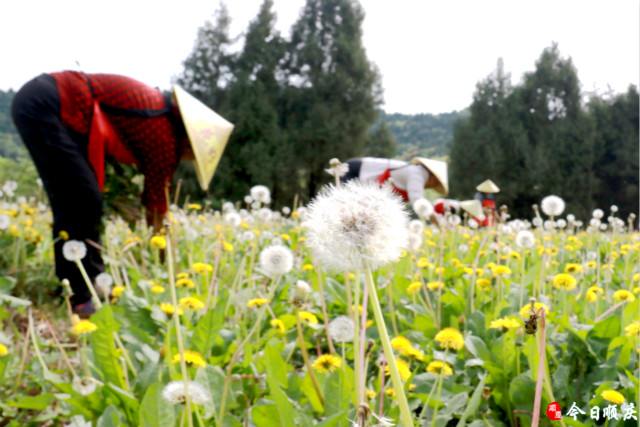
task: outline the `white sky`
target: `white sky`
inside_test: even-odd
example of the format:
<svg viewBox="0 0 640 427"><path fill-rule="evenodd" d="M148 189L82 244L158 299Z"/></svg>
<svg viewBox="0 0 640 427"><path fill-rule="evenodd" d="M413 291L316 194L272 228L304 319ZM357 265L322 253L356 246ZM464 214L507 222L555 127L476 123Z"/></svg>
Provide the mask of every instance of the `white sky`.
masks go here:
<svg viewBox="0 0 640 427"><path fill-rule="evenodd" d="M498 58L503 57L505 71L511 74L513 84L519 83L524 72L533 71L542 50L557 41L562 56L572 58L584 91L625 92L629 84L638 85L640 70L640 1L634 0L361 0L366 16L363 26L364 43L369 59L377 65L382 75L386 111L406 113L441 113L464 109L471 103L476 84L495 70ZM153 86L168 88L172 78L183 70L182 62L192 50L198 29L218 8L218 0L113 0L106 2L79 0L3 0L0 4L0 90L17 89L28 80L42 72L77 68L76 60L85 72L108 72L129 75ZM245 30L258 11L262 0L226 0L232 21L232 35ZM279 29L286 37L303 4L304 0L274 0Z"/></svg>

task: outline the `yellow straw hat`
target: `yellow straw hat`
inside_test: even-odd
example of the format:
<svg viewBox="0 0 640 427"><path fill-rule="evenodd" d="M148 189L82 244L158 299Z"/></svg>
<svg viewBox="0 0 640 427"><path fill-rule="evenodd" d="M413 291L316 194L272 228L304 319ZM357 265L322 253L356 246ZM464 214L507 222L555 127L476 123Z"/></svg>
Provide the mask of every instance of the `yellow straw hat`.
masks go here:
<svg viewBox="0 0 640 427"><path fill-rule="evenodd" d="M416 157L411 161L415 164L421 164L431 173L435 176L438 181L438 186L437 184L433 189L445 197L448 193L448 181L447 164L444 162L420 157Z"/></svg>
<svg viewBox="0 0 640 427"><path fill-rule="evenodd" d="M226 120L204 104L177 85L173 85L174 93L178 106L195 158L194 164L199 183L202 189L206 191L214 174L234 125Z"/></svg>
<svg viewBox="0 0 640 427"><path fill-rule="evenodd" d="M473 217L477 218L484 221L485 216L483 212L482 203L478 200L467 200L465 201L461 201L460 204L461 209L462 209L468 213Z"/></svg>
<svg viewBox="0 0 640 427"><path fill-rule="evenodd" d="M485 193L498 193L500 190L495 183L494 183L489 179L486 180L476 187L476 190Z"/></svg>

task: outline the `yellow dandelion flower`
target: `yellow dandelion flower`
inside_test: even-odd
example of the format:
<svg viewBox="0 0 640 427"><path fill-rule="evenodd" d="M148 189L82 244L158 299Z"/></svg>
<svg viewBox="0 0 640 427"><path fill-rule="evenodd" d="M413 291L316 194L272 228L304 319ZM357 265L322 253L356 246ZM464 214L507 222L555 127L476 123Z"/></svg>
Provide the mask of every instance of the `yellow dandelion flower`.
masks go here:
<svg viewBox="0 0 640 427"><path fill-rule="evenodd" d="M167 245L166 240L163 236L160 236L156 235L151 238L150 242L151 246L155 248L160 250L165 249Z"/></svg>
<svg viewBox="0 0 640 427"><path fill-rule="evenodd" d="M365 325L366 329L367 328L373 325L374 323L374 321L372 320L368 320Z"/></svg>
<svg viewBox="0 0 640 427"><path fill-rule="evenodd" d="M199 262L197 262L192 265L193 272L200 274L209 273L213 271L213 266L210 264Z"/></svg>
<svg viewBox="0 0 640 427"><path fill-rule="evenodd" d="M404 258L407 254L407 251L403 249L402 249L400 253L400 258Z"/></svg>
<svg viewBox="0 0 640 427"><path fill-rule="evenodd" d="M596 285L593 285L589 287L587 291L590 292L594 292L600 295L604 294L604 290Z"/></svg>
<svg viewBox="0 0 640 427"><path fill-rule="evenodd" d="M636 295L640 294L640 287L635 287L633 290L633 294Z"/></svg>
<svg viewBox="0 0 640 427"><path fill-rule="evenodd" d="M165 292L165 288L163 286L157 285L153 285L150 290L151 290L152 293L157 295Z"/></svg>
<svg viewBox="0 0 640 427"><path fill-rule="evenodd" d="M464 339L461 333L457 330L449 327L445 328L436 334L434 340L439 343L441 348L443 349L447 348L457 350L461 350L464 346Z"/></svg>
<svg viewBox="0 0 640 427"><path fill-rule="evenodd" d="M582 265L578 263L567 263L565 266L564 272L567 273L578 273L582 271Z"/></svg>
<svg viewBox="0 0 640 427"><path fill-rule="evenodd" d="M278 330L279 333L284 334L286 331L284 324L280 319L271 319L270 321L270 325Z"/></svg>
<svg viewBox="0 0 640 427"><path fill-rule="evenodd" d="M520 261L521 257L520 253L515 251L512 251L508 254L509 258L515 259Z"/></svg>
<svg viewBox="0 0 640 427"><path fill-rule="evenodd" d="M411 377L412 373L408 363L402 359L398 358L396 358L396 363L399 373L403 382L407 380ZM385 371L386 375L390 375L390 371L388 365L385 366Z"/></svg>
<svg viewBox="0 0 640 427"><path fill-rule="evenodd" d="M585 266L586 266L587 269L593 269L597 267L597 262L595 261L588 261Z"/></svg>
<svg viewBox="0 0 640 427"><path fill-rule="evenodd" d="M491 289L491 281L488 279L482 278L480 278L476 280L476 283L479 288L484 291L487 291Z"/></svg>
<svg viewBox="0 0 640 427"><path fill-rule="evenodd" d="M507 266L503 265L496 265L495 267L491 269L492 272L494 276L505 275L513 274L512 273L511 269Z"/></svg>
<svg viewBox="0 0 640 427"><path fill-rule="evenodd" d="M302 270L305 271L312 271L314 268L312 264L307 263L302 266Z"/></svg>
<svg viewBox="0 0 640 427"><path fill-rule="evenodd" d="M255 307L259 307L265 304L268 300L264 298L256 298L248 301L247 306L248 307L250 308Z"/></svg>
<svg viewBox="0 0 640 427"><path fill-rule="evenodd" d="M494 262L488 262L490 263L486 264L485 268L486 268L491 271L497 266Z"/></svg>
<svg viewBox="0 0 640 427"><path fill-rule="evenodd" d="M223 250L227 252L231 252L234 250L234 246L230 243L225 240L225 241L222 242L223 248Z"/></svg>
<svg viewBox="0 0 640 427"><path fill-rule="evenodd" d="M437 267L439 268L435 268L434 272L436 275L440 275L444 274L445 268L443 267Z"/></svg>
<svg viewBox="0 0 640 427"><path fill-rule="evenodd" d="M564 290L569 291L575 288L577 281L571 274L561 273L554 276L552 284L555 288Z"/></svg>
<svg viewBox="0 0 640 427"><path fill-rule="evenodd" d="M417 349L414 347L409 347L411 348L404 349L402 350L402 354L413 359L421 361L424 361L425 356L423 352L421 350Z"/></svg>
<svg viewBox="0 0 640 427"><path fill-rule="evenodd" d="M588 302L593 302L597 301L597 296L596 292L592 291L587 291L585 295L585 300Z"/></svg>
<svg viewBox="0 0 640 427"><path fill-rule="evenodd" d="M418 281L411 283L407 288L407 293L410 295L412 295L418 292L422 286L422 283Z"/></svg>
<svg viewBox="0 0 640 427"><path fill-rule="evenodd" d="M197 352L189 350L184 350L184 357L185 361L188 366L206 367L206 363L202 356ZM172 363L179 363L181 358L179 352L173 356Z"/></svg>
<svg viewBox="0 0 640 427"><path fill-rule="evenodd" d="M176 275L177 280L178 279L187 278L189 278L190 274L189 272L181 272ZM150 280L149 282L151 282Z"/></svg>
<svg viewBox="0 0 640 427"><path fill-rule="evenodd" d="M187 206L188 209L195 210L201 210L202 208L203 207L199 204L193 203Z"/></svg>
<svg viewBox="0 0 640 427"><path fill-rule="evenodd" d="M576 248L572 245L567 244L566 246L565 244L565 250L568 251L574 251L575 249Z"/></svg>
<svg viewBox="0 0 640 427"><path fill-rule="evenodd" d="M172 315L175 313L175 309L173 305L169 303L160 303L160 308L164 313L168 315ZM183 308L178 307L178 315L181 315L185 312L181 309Z"/></svg>
<svg viewBox="0 0 640 427"><path fill-rule="evenodd" d="M640 322L638 321L634 321L626 327L625 328L626 336L631 337L639 334L640 332Z"/></svg>
<svg viewBox="0 0 640 427"><path fill-rule="evenodd" d="M636 282L640 281L640 273L635 273L632 278L633 283L634 282Z"/></svg>
<svg viewBox="0 0 640 427"><path fill-rule="evenodd" d="M617 301L618 302L623 301L632 302L636 299L634 295L630 291L626 290L619 290L613 293L613 299Z"/></svg>
<svg viewBox="0 0 640 427"><path fill-rule="evenodd" d="M434 268L434 264L430 263L426 257L419 257L417 261L417 266L421 268L425 268L432 269Z"/></svg>
<svg viewBox="0 0 640 427"><path fill-rule="evenodd" d="M8 349L5 345L1 344L0 345L0 357L5 356L8 354Z"/></svg>
<svg viewBox="0 0 640 427"><path fill-rule="evenodd" d="M609 390L604 390L600 395L606 400L612 403L617 404L621 404L625 402L625 397L620 393L614 390L608 389Z"/></svg>
<svg viewBox="0 0 640 427"><path fill-rule="evenodd" d="M393 388L389 388L385 390L385 394L390 397L393 398L395 397L395 390Z"/></svg>
<svg viewBox="0 0 640 427"><path fill-rule="evenodd" d="M603 264L601 268L604 270L609 269L613 269L613 264Z"/></svg>
<svg viewBox="0 0 640 427"><path fill-rule="evenodd" d="M528 303L521 309L519 313L521 317L529 319L531 312L531 305L532 304ZM542 306L545 310L545 314L548 315L549 313L549 307L542 303L536 302L534 305L534 309L537 313Z"/></svg>
<svg viewBox="0 0 640 427"><path fill-rule="evenodd" d="M453 372L451 367L447 363L440 361L431 361L427 367L427 372L432 373L438 376L442 371L442 375L445 376L452 375Z"/></svg>
<svg viewBox="0 0 640 427"><path fill-rule="evenodd" d="M333 372L337 369L341 367L342 363L342 359L340 357L329 354L323 354L316 359L312 364L312 368L318 372L322 373Z"/></svg>
<svg viewBox="0 0 640 427"><path fill-rule="evenodd" d="M490 324L490 329L498 329L502 328L506 330L507 329L516 328L522 326L521 322L516 319L512 317L503 317L505 318L494 319Z"/></svg>
<svg viewBox="0 0 640 427"><path fill-rule="evenodd" d="M433 247L437 246L436 243L431 240L426 240L426 245L429 247Z"/></svg>
<svg viewBox="0 0 640 427"><path fill-rule="evenodd" d="M97 330L97 325L93 323L88 320L82 320L78 322L73 326L73 333L77 335L84 335L89 334Z"/></svg>
<svg viewBox="0 0 640 427"><path fill-rule="evenodd" d="M433 281L426 284L427 288L432 291L436 290L443 289L445 286L443 282L435 281Z"/></svg>
<svg viewBox="0 0 640 427"><path fill-rule="evenodd" d="M59 233L59 236L62 240L67 241L69 239L69 235L67 231L63 230L62 229Z"/></svg>
<svg viewBox="0 0 640 427"><path fill-rule="evenodd" d="M112 298L119 298L126 288L123 286L116 286L112 288L111 293Z"/></svg>
<svg viewBox="0 0 640 427"><path fill-rule="evenodd" d="M348 273L348 275L347 275L350 280L354 280L355 276L354 273Z"/></svg>
<svg viewBox="0 0 640 427"><path fill-rule="evenodd" d="M367 398L370 399L374 399L377 397L377 393L373 390L369 389L366 389L365 392Z"/></svg>
<svg viewBox="0 0 640 427"><path fill-rule="evenodd" d="M318 324L318 318L313 314L309 312L305 311L299 311L298 314L300 319L304 320L311 324Z"/></svg>
<svg viewBox="0 0 640 427"><path fill-rule="evenodd" d="M392 339L391 338L391 343L392 347L396 350L400 350L401 351L412 347L410 340L403 336L397 336Z"/></svg>
<svg viewBox="0 0 640 427"><path fill-rule="evenodd" d="M180 299L179 301L179 305L186 308L189 308L195 311L201 310L205 308L205 304L199 299L195 297L189 296L190 297L185 297Z"/></svg>
<svg viewBox="0 0 640 427"><path fill-rule="evenodd" d="M195 284L192 279L186 278L180 278L175 282L175 286L178 288L187 288L192 289L190 288L195 288Z"/></svg>

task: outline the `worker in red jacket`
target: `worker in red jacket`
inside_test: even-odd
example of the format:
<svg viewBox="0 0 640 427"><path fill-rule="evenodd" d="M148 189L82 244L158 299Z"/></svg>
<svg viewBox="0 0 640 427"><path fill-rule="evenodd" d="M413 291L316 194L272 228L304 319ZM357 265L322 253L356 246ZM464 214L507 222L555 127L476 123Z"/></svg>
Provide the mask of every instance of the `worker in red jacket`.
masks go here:
<svg viewBox="0 0 640 427"><path fill-rule="evenodd" d="M233 126L176 85L172 96L164 96L160 91L129 77L110 74L87 74L71 70L39 75L25 84L15 95L12 106L13 120L36 166L51 204L54 237L64 230L74 240L99 242L104 180L105 156L113 157L118 162L136 164L145 177L142 202L146 209L148 222L158 231L167 210L166 189L180 160L193 160L201 187L207 188ZM56 274L60 280L69 279L73 292L72 303L74 311L81 315L91 314L94 310L89 291L77 267L62 256L63 241L57 241L54 247ZM87 245L87 254L82 262L91 280L106 268L99 252L93 245Z"/></svg>
<svg viewBox="0 0 640 427"><path fill-rule="evenodd" d="M489 178L476 187L477 192L474 199L480 201L485 215L484 219L478 218L474 218L480 226L492 226L498 220L498 216L496 208L495 195L500 191L496 184L495 185Z"/></svg>

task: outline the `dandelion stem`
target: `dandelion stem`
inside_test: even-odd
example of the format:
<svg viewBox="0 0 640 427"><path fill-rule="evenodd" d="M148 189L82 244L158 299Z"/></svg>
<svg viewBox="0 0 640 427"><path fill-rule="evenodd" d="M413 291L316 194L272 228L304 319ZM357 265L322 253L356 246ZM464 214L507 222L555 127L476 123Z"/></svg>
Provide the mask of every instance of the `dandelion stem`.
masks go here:
<svg viewBox="0 0 640 427"><path fill-rule="evenodd" d="M421 425L421 421L424 416L429 405L428 404L434 392L439 381L440 376L438 375L434 381L433 385L427 398L423 404L422 410L421 411L417 420L417 425ZM442 369L445 367L441 368Z"/></svg>
<svg viewBox="0 0 640 427"><path fill-rule="evenodd" d="M28 316L29 334L31 338L37 358L45 374L50 373L42 357L37 340L35 334L34 324L33 323L32 310L30 307L28 310Z"/></svg>
<svg viewBox="0 0 640 427"><path fill-rule="evenodd" d="M303 334L299 310L297 310L296 315L296 324L299 341L303 358L309 375L315 390L318 396L320 402L324 407L324 400L320 389L314 374L309 358Z"/></svg>
<svg viewBox="0 0 640 427"><path fill-rule="evenodd" d="M352 309L352 319L354 323L354 328L353 351L354 357L355 379L355 396L356 402L353 403L356 407L360 402L356 401L360 398L360 378L362 374L362 367L358 356L360 347L364 343L360 343L360 336L359 332L360 326L358 321L358 317L360 304L360 273L358 270L356 273L354 285L354 309Z"/></svg>
<svg viewBox="0 0 640 427"><path fill-rule="evenodd" d="M446 361L448 353L449 347L446 347L445 352L443 359L443 365L440 369L438 376L438 389L436 397L437 402L433 414L431 427L434 427L436 422L437 414L439 408L440 398L443 380L444 373L444 369L446 365Z"/></svg>
<svg viewBox="0 0 640 427"><path fill-rule="evenodd" d="M22 347L22 352L19 370L18 369L18 374L15 380L14 386L10 394L11 396L15 395L17 389L21 383L21 378L25 368L26 360L28 354L28 350L30 338L30 334L25 334L25 335Z"/></svg>
<svg viewBox="0 0 640 427"><path fill-rule="evenodd" d="M320 267L318 267L317 270L318 286L320 297L322 313L323 315L325 332L327 339L329 350L331 354L335 354L335 349L329 331L329 324L324 295L323 282L323 278L322 273Z"/></svg>
<svg viewBox="0 0 640 427"><path fill-rule="evenodd" d="M477 274L477 268L479 261L480 255L483 247L490 233L491 232L487 230L484 235L478 247L472 269L473 267L470 290L470 308L469 315L473 313L475 310L474 306L475 286Z"/></svg>
<svg viewBox="0 0 640 427"><path fill-rule="evenodd" d="M365 344L366 340L365 339L366 328L367 314L368 309L367 302L369 288L368 286L364 288L363 294L362 311L361 315L360 342L360 347L358 356L360 365L362 368L360 380L360 386L359 390L360 394L358 397L358 404L364 402L365 387L366 379L365 349L366 345Z"/></svg>
<svg viewBox="0 0 640 427"><path fill-rule="evenodd" d="M96 305L98 309L102 307L102 304L88 275L80 259L76 259L75 262L92 296L93 301Z"/></svg>
<svg viewBox="0 0 640 427"><path fill-rule="evenodd" d="M400 409L402 421L405 427L413 427L413 422L407 399L404 391L402 382L394 356L379 302L376 291L371 272L369 268L365 268L365 279L369 288L369 295L380 337L389 368L393 386Z"/></svg>

